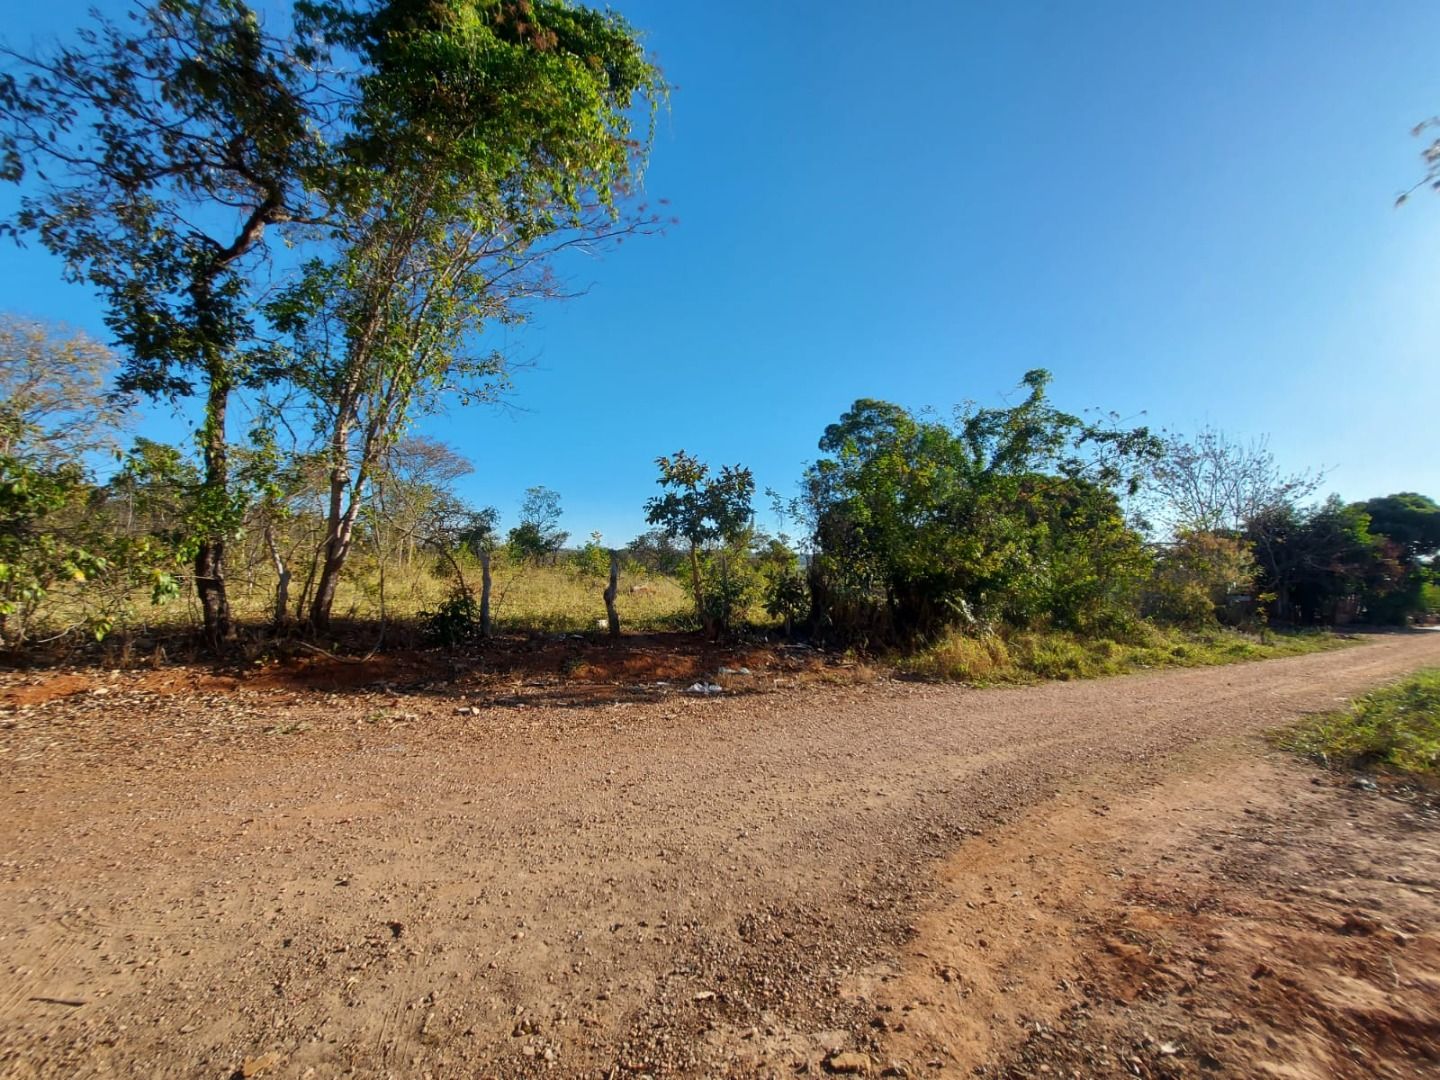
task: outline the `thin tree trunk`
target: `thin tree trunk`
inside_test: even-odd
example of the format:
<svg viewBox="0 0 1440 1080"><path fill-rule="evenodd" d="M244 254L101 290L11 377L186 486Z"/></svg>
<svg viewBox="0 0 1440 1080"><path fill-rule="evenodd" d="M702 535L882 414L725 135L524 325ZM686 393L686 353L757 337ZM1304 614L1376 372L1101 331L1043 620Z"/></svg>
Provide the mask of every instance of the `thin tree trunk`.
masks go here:
<svg viewBox="0 0 1440 1080"><path fill-rule="evenodd" d="M482 574L482 589L480 603L481 638L489 638L491 634L491 614L490 610L492 585L491 566L491 556L488 551L480 553L480 558Z"/></svg>
<svg viewBox="0 0 1440 1080"><path fill-rule="evenodd" d="M279 553L273 534L273 527L267 524L263 533L277 576L273 624L276 629L282 628L286 623L288 615L289 589L292 577L292 572Z"/></svg>
<svg viewBox="0 0 1440 1080"><path fill-rule="evenodd" d="M706 634L712 636L712 621L706 609L702 583L700 562L698 552L698 547L692 540L689 551L692 579L692 589L697 615Z"/></svg>
<svg viewBox="0 0 1440 1080"><path fill-rule="evenodd" d="M225 548L225 522L228 500L228 467L225 432L229 387L223 375L212 365L207 399L202 451L204 468L202 496L209 519L204 527L207 534L201 537L194 563L195 583L203 614L205 636L211 651L218 654L232 631L231 615L225 588L224 558Z"/></svg>
<svg viewBox="0 0 1440 1080"><path fill-rule="evenodd" d="M610 554L609 583L603 594L607 613L608 632L611 637L618 637L620 633L620 622L616 607L616 600L618 592L619 560L618 553L612 550Z"/></svg>
<svg viewBox="0 0 1440 1080"><path fill-rule="evenodd" d="M358 503L353 503L342 518L338 528L326 542L319 579L311 606L310 623L313 629L324 630L330 626L332 608L341 572L347 558L353 536L353 529Z"/></svg>
<svg viewBox="0 0 1440 1080"><path fill-rule="evenodd" d="M346 456L349 433L348 425L340 420L330 438L330 468L325 535L320 562L320 571L308 618L309 626L316 631L328 628L340 569L343 564L349 538L346 532L346 521L350 516L345 509L345 491L350 479ZM357 505L357 492L351 491L351 508Z"/></svg>

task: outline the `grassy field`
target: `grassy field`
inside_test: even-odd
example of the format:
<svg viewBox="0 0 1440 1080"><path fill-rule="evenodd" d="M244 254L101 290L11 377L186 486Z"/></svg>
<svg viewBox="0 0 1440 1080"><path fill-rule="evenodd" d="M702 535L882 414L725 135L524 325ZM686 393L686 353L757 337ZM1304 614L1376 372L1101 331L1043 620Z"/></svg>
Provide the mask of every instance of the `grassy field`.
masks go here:
<svg viewBox="0 0 1440 1080"><path fill-rule="evenodd" d="M581 574L569 565L537 566L509 563L497 558L493 567L492 615L498 629L555 632L582 632L604 626L605 610L602 594L607 581ZM391 565L382 576L375 565L360 565L340 583L334 608L335 618L370 622L383 615L393 620L410 621L441 603L455 586L453 577L439 577L426 562L418 560L409 567ZM626 571L620 575L617 608L625 629L651 631L694 629L692 602L681 585L668 577ZM231 581L231 601L239 619L258 622L267 620L273 597L269 581L248 588L244 582ZM466 584L479 596L480 568L466 568ZM191 619L198 625L199 610L171 612L168 617ZM195 607L188 601L176 607Z"/></svg>
<svg viewBox="0 0 1440 1080"><path fill-rule="evenodd" d="M1280 735L1279 744L1332 767L1360 768L1378 766L1396 770L1433 776L1440 775L1440 669L1426 669L1409 678L1356 699L1348 708L1315 716Z"/></svg>
<svg viewBox="0 0 1440 1080"><path fill-rule="evenodd" d="M982 685L1100 677L1158 668L1203 666L1304 654L1344 646L1350 640L1328 632L1265 632L1262 636L1224 629L1202 632L1191 632L1142 624L1125 640L1085 637L1061 631L1033 631L971 635L954 633L933 646L900 661L901 670L921 677Z"/></svg>

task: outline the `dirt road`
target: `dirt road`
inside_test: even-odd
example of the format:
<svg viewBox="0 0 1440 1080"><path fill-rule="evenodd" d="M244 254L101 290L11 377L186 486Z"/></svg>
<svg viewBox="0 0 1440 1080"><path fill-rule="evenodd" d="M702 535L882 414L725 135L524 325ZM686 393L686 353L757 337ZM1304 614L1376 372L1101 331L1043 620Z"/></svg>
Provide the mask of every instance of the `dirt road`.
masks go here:
<svg viewBox="0 0 1440 1080"><path fill-rule="evenodd" d="M1071 852L1116 841L1075 832L1098 805L1135 825L1187 814L1182 780L1208 768L1206 803L1238 816L1247 798L1267 792L1278 815L1291 801L1276 785L1294 784L1315 801L1349 796L1309 785L1301 767L1265 763L1255 734L1440 658L1440 635L1412 634L1296 659L989 692L904 683L571 708L474 705L462 683L359 695L218 689L200 696L149 692L127 678L9 714L0 733L5 773L0 798L0 1073L10 1076L469 1076L784 1075L823 1068L966 1076L1033 1037L1033 1017L1059 1014L1079 998L1048 983L1010 1016L990 1004L987 1036L955 1027L967 1010L934 956L984 904L955 891L957 865L1013 883L1049 819L1071 822ZM1435 945L1435 927L1411 911L1414 955ZM967 995L989 1001L972 941ZM1000 934L1019 907L1001 903L990 913ZM1033 866L1014 894L1049 887ZM1076 980L1056 954L1054 979ZM1080 1075L1106 1074L1094 1055ZM1117 1076L1138 1074L1117 1056Z"/></svg>

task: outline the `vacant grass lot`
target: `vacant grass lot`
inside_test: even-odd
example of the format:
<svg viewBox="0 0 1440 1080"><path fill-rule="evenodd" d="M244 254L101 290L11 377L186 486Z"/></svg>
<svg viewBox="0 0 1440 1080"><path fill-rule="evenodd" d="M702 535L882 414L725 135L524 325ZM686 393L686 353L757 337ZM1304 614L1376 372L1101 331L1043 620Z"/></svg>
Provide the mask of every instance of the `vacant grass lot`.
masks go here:
<svg viewBox="0 0 1440 1080"><path fill-rule="evenodd" d="M605 611L602 594L607 581L580 573L567 564L539 566L510 563L497 557L493 570L492 615L499 630L532 630L550 632L583 632L604 625ZM408 566L394 562L382 571L375 564L359 561L340 583L333 615L343 621L368 622L381 618L403 622L414 621L423 611L434 610L456 585L454 577L438 575L428 561L417 559ZM691 602L683 586L669 578L637 572L621 573L617 606L625 629L641 631L687 630L695 627ZM116 622L116 629L139 633L200 627L202 618L195 598L188 591L179 598L158 608L139 592L128 599L126 616ZM263 625L269 621L274 604L273 579L235 576L227 582L234 616L243 623ZM479 566L464 568L466 583L478 597L481 577ZM303 578L292 585L292 606L304 585Z"/></svg>

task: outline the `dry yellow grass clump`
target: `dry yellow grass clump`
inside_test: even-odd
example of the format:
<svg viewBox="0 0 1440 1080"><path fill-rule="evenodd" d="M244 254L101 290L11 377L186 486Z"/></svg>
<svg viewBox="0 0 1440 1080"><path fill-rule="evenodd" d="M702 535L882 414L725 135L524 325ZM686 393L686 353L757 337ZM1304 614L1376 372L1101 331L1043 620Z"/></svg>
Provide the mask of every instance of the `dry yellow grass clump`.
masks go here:
<svg viewBox="0 0 1440 1080"><path fill-rule="evenodd" d="M1155 668L1202 666L1295 655L1343 646L1356 640L1325 631L1247 633L1229 629L1194 632L1142 624L1123 639L1079 635L1063 631L1041 630L971 634L956 632L900 662L901 669L926 678L981 684L1098 677Z"/></svg>

